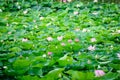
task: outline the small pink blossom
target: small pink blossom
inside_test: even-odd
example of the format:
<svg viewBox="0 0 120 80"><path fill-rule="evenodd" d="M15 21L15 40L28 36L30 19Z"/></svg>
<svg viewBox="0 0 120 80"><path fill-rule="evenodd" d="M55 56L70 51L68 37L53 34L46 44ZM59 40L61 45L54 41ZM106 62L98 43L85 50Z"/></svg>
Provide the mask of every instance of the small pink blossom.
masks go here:
<svg viewBox="0 0 120 80"><path fill-rule="evenodd" d="M75 42L79 42L79 39L77 38L76 37Z"/></svg>
<svg viewBox="0 0 120 80"><path fill-rule="evenodd" d="M68 42L71 43L72 41L73 40L69 39Z"/></svg>
<svg viewBox="0 0 120 80"><path fill-rule="evenodd" d="M95 75L96 77L100 77L105 75L105 72L102 70L95 70Z"/></svg>
<svg viewBox="0 0 120 80"><path fill-rule="evenodd" d="M52 52L48 52L48 55L52 55Z"/></svg>
<svg viewBox="0 0 120 80"><path fill-rule="evenodd" d="M97 41L96 38L91 38L91 42L96 42Z"/></svg>
<svg viewBox="0 0 120 80"><path fill-rule="evenodd" d="M74 15L77 15L78 13L78 11L76 11L75 10Z"/></svg>
<svg viewBox="0 0 120 80"><path fill-rule="evenodd" d="M23 42L27 42L29 40L27 38L23 38L22 41Z"/></svg>
<svg viewBox="0 0 120 80"><path fill-rule="evenodd" d="M95 46L90 46L89 45L88 50L93 51L95 50Z"/></svg>
<svg viewBox="0 0 120 80"><path fill-rule="evenodd" d="M67 45L65 43L61 43L62 47L63 46Z"/></svg>
<svg viewBox="0 0 120 80"><path fill-rule="evenodd" d="M68 0L63 0L64 3L68 2L66 1Z"/></svg>
<svg viewBox="0 0 120 80"><path fill-rule="evenodd" d="M52 41L54 39L51 37L47 37L48 42L49 41Z"/></svg>
<svg viewBox="0 0 120 80"><path fill-rule="evenodd" d="M60 42L63 38L63 36L58 36L57 38Z"/></svg>

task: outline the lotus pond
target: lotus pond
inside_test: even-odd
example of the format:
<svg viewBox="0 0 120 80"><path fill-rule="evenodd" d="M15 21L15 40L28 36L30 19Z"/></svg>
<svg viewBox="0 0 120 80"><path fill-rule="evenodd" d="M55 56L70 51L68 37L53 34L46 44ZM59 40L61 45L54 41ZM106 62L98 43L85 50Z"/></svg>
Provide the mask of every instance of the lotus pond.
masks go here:
<svg viewBox="0 0 120 80"><path fill-rule="evenodd" d="M38 5L20 9L7 11L0 9L0 80L119 80L120 76L120 5L112 3L83 3L77 1L73 2L67 3L56 2L52 3L48 2L43 2ZM15 4L18 5L18 3Z"/></svg>

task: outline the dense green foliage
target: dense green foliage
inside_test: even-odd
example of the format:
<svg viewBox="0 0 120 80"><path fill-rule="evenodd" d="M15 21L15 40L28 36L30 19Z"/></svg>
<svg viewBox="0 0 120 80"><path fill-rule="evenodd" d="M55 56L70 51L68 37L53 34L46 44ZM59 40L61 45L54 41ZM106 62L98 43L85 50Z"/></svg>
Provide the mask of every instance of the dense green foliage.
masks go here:
<svg viewBox="0 0 120 80"><path fill-rule="evenodd" d="M50 6L51 2L53 5L53 2L61 2L65 0L1 0L0 1L0 9L4 10L5 11L14 11L23 9L28 8L30 8L36 5L39 5L39 3L44 3L42 2L46 3L47 6L48 1ZM101 2L112 3L120 3L120 1L118 0L97 0L98 1L101 3ZM76 1L80 1L87 2L87 3L92 1L92 2L96 0L67 0L65 1L69 2L67 1L74 1L72 2Z"/></svg>
<svg viewBox="0 0 120 80"><path fill-rule="evenodd" d="M62 3L58 2L50 3L45 2L39 4L32 2L30 7L25 3L27 5L22 6L23 8L18 10L16 7L13 11L13 8L7 8L12 11L7 13L7 9L2 6L0 13L0 76L2 80L59 80L118 80L120 77L120 5L103 3L99 4L95 3L84 4L80 2ZM101 77L95 77L94 71L99 69L102 70L107 74ZM63 36L63 39L60 37ZM36 4L32 6L32 4Z"/></svg>

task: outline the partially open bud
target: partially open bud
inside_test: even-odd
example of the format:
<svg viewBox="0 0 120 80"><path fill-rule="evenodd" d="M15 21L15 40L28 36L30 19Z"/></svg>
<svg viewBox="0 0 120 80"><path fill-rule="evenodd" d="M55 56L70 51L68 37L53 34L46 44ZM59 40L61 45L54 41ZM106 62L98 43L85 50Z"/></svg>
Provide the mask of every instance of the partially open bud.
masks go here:
<svg viewBox="0 0 120 80"><path fill-rule="evenodd" d="M48 55L52 55L52 52L48 52Z"/></svg>
<svg viewBox="0 0 120 80"><path fill-rule="evenodd" d="M95 75L96 77L100 77L105 75L105 72L102 70L95 70Z"/></svg>

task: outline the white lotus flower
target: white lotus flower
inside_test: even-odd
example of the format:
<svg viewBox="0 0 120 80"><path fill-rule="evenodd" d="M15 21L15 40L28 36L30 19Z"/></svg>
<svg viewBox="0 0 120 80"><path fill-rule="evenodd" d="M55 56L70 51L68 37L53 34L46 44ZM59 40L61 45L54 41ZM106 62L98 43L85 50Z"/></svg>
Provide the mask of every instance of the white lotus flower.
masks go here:
<svg viewBox="0 0 120 80"><path fill-rule="evenodd" d="M117 56L120 60L120 53L118 53Z"/></svg>
<svg viewBox="0 0 120 80"><path fill-rule="evenodd" d="M47 37L48 42L49 41L52 41L54 39L51 37Z"/></svg>
<svg viewBox="0 0 120 80"><path fill-rule="evenodd" d="M8 32L8 34L11 34L13 32Z"/></svg>
<svg viewBox="0 0 120 80"><path fill-rule="evenodd" d="M73 40L69 39L68 42L71 43L72 41Z"/></svg>
<svg viewBox="0 0 120 80"><path fill-rule="evenodd" d="M29 40L25 38L24 39L23 37L22 42L27 42Z"/></svg>
<svg viewBox="0 0 120 80"><path fill-rule="evenodd" d="M75 10L74 15L77 15L78 13L78 11L76 11Z"/></svg>
<svg viewBox="0 0 120 80"><path fill-rule="evenodd" d="M48 56L45 54L43 54L42 57L44 57L44 58Z"/></svg>
<svg viewBox="0 0 120 80"><path fill-rule="evenodd" d="M76 33L77 32L81 30L78 28L75 29Z"/></svg>
<svg viewBox="0 0 120 80"><path fill-rule="evenodd" d="M22 6L18 6L18 9L22 8L20 7Z"/></svg>
<svg viewBox="0 0 120 80"><path fill-rule="evenodd" d="M98 12L94 12L91 14L96 15L98 14Z"/></svg>
<svg viewBox="0 0 120 80"><path fill-rule="evenodd" d="M120 34L120 30L116 30L118 31L116 32Z"/></svg>
<svg viewBox="0 0 120 80"><path fill-rule="evenodd" d="M93 2L98 2L98 0L94 0Z"/></svg>
<svg viewBox="0 0 120 80"><path fill-rule="evenodd" d="M89 45L88 50L93 51L96 49L95 46L90 46Z"/></svg>
<svg viewBox="0 0 120 80"><path fill-rule="evenodd" d="M40 17L40 20L43 20L44 18L45 17Z"/></svg>
<svg viewBox="0 0 120 80"><path fill-rule="evenodd" d="M0 11L1 12L3 12L1 8Z"/></svg>
<svg viewBox="0 0 120 80"><path fill-rule="evenodd" d="M4 69L9 68L7 66L3 66Z"/></svg>
<svg viewBox="0 0 120 80"><path fill-rule="evenodd" d="M71 2L73 0L68 0L66 1Z"/></svg>
<svg viewBox="0 0 120 80"><path fill-rule="evenodd" d="M66 44L65 43L61 43L61 46L65 46Z"/></svg>
<svg viewBox="0 0 120 80"><path fill-rule="evenodd" d="M81 31L84 32L89 32L91 31L85 28Z"/></svg>
<svg viewBox="0 0 120 80"><path fill-rule="evenodd" d="M63 36L58 36L57 38L60 42L63 38Z"/></svg>
<svg viewBox="0 0 120 80"><path fill-rule="evenodd" d="M27 14L28 12L28 10L26 10L22 12L24 13L22 14Z"/></svg>
<svg viewBox="0 0 120 80"><path fill-rule="evenodd" d="M82 31L83 32L87 32L87 29L84 28Z"/></svg>
<svg viewBox="0 0 120 80"><path fill-rule="evenodd" d="M96 42L97 41L96 38L91 38L91 42Z"/></svg>
<svg viewBox="0 0 120 80"><path fill-rule="evenodd" d="M78 5L77 3L76 7L80 7L79 3Z"/></svg>

